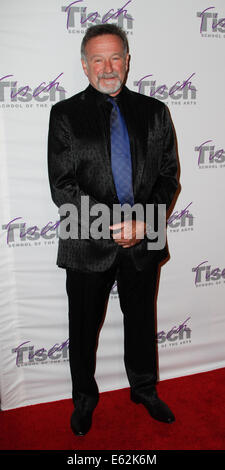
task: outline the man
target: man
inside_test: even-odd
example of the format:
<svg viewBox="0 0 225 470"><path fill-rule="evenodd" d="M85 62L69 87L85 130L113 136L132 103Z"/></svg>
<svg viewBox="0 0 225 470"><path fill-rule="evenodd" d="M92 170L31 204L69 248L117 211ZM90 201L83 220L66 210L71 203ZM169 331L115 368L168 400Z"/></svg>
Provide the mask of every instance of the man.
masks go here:
<svg viewBox="0 0 225 470"><path fill-rule="evenodd" d="M116 224L112 216L113 205L139 203L145 208L147 204L170 206L177 188L177 166L174 136L168 110L164 104L154 99L131 91L124 85L129 65L128 44L126 34L115 25L104 24L90 27L83 38L81 49L82 66L90 85L83 91L68 99L55 104L51 111L49 131L49 175L52 198L58 207L72 203L77 209L79 229L79 237L60 237L57 265L66 269L67 278L66 283L69 307L69 339L70 365L75 409L71 418L71 428L76 435L85 435L92 425L92 415L99 399L98 388L94 377L95 367L95 353L99 329L103 319L105 307L110 291L116 278L124 324L124 358L126 370L131 389L131 399L136 403L142 403L154 419L169 423L174 421L174 416L166 404L159 399L156 392L157 370L155 335L154 301L159 263L168 255L167 247L157 250L147 250L146 221L124 216L124 220ZM89 213L89 219L82 217L82 198L88 197L90 210L98 203L104 204L109 210L111 236L98 238L91 236L88 228L96 217Z"/></svg>

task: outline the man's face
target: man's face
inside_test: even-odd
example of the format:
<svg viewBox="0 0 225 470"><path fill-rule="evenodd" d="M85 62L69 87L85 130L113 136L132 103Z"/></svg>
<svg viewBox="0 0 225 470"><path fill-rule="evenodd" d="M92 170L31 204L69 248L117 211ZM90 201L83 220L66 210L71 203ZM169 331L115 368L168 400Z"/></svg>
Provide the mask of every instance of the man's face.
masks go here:
<svg viewBox="0 0 225 470"><path fill-rule="evenodd" d="M119 36L108 34L105 35L97 36L88 41L85 50L86 61L82 59L82 63L83 69L89 80L92 86L101 92L115 97L120 91L122 87L128 67L129 55L124 53L123 43Z"/></svg>

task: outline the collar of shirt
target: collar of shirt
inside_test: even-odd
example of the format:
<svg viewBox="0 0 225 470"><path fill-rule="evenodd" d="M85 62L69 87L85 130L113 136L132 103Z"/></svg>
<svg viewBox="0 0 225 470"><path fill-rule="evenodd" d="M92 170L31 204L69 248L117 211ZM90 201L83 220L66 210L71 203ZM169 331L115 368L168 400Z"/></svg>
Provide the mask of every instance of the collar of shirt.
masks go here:
<svg viewBox="0 0 225 470"><path fill-rule="evenodd" d="M88 88L88 92L89 92L95 97L97 104L103 104L107 103L107 99L109 95L101 92L95 88L90 84L89 84ZM126 92L126 88L127 87L123 86L119 94L114 97L110 97L113 98L115 100L118 105L120 105L120 103L123 97Z"/></svg>

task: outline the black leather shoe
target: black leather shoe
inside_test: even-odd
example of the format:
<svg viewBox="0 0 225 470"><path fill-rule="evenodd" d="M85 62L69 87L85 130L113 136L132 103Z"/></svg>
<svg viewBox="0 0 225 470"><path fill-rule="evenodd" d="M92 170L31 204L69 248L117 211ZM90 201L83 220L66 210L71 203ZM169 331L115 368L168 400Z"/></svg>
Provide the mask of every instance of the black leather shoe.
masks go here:
<svg viewBox="0 0 225 470"><path fill-rule="evenodd" d="M70 422L72 430L76 436L84 436L90 430L92 423L92 416L94 409L90 410L82 411L79 407L77 405L71 417L71 422Z"/></svg>
<svg viewBox="0 0 225 470"><path fill-rule="evenodd" d="M132 390L131 393L131 399L134 403L139 404L139 403L143 404L148 411L152 418L156 419L155 420L167 423L171 423L175 421L175 417L174 415L167 405L163 401L158 398L156 390L155 390L146 398L139 398Z"/></svg>

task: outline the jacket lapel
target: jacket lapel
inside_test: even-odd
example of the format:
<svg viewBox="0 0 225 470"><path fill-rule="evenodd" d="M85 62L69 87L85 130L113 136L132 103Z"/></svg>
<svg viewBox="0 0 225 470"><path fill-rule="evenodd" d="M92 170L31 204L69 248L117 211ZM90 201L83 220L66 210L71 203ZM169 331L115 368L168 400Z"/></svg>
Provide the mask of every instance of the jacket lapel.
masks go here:
<svg viewBox="0 0 225 470"><path fill-rule="evenodd" d="M119 204L115 185L112 171L110 153L109 149L110 141L110 135L109 137L110 130L108 126L110 126L109 120L110 118L110 104L108 114L107 116L107 106L103 95L99 92L94 90L95 97L93 94L93 90L90 86L85 90L87 93L88 102L90 106L88 109L88 118L90 121L90 126L95 126L97 134L101 136L99 143L99 150L101 158L102 165L101 170L104 175L105 181L107 181L107 190L112 196L114 203ZM91 109L94 110L94 116L90 111Z"/></svg>
<svg viewBox="0 0 225 470"><path fill-rule="evenodd" d="M140 105L138 100L132 94L128 88L124 87L124 91L123 95L122 100L123 111L127 126L130 142L131 155L133 163L134 174L133 177L133 182L134 200L136 199L141 183L145 162L146 152L144 151L146 139L146 135L147 129L145 121L143 118L143 110Z"/></svg>

